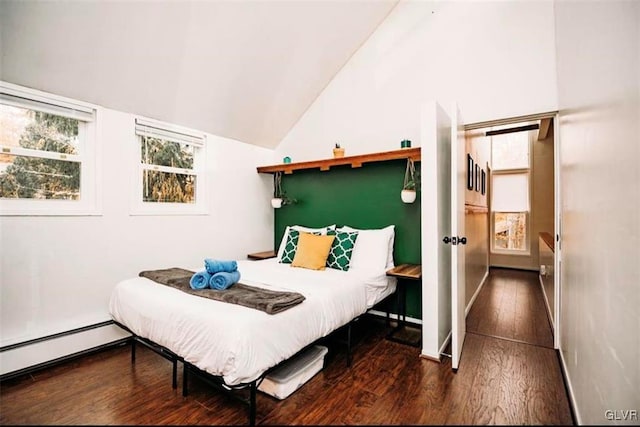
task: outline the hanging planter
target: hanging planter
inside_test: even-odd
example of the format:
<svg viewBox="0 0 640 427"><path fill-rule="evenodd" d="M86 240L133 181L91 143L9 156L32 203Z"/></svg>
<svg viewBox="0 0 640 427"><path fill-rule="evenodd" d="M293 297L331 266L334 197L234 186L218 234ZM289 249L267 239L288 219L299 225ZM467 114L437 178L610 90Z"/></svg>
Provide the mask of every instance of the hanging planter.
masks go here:
<svg viewBox="0 0 640 427"><path fill-rule="evenodd" d="M291 199L287 197L281 187L282 172L274 172L274 193L271 202L272 207L277 209L288 204L298 203L296 199Z"/></svg>
<svg viewBox="0 0 640 427"><path fill-rule="evenodd" d="M271 204L273 208L278 208L282 207L283 198L275 197L271 199Z"/></svg>
<svg viewBox="0 0 640 427"><path fill-rule="evenodd" d="M414 162L411 158L407 158L407 166L405 172L403 187L401 193L401 200L405 203L409 204L414 202L416 199L417 182Z"/></svg>
<svg viewBox="0 0 640 427"><path fill-rule="evenodd" d="M407 189L403 189L401 192L401 198L403 202L409 204L414 202L416 198L416 192L415 190Z"/></svg>

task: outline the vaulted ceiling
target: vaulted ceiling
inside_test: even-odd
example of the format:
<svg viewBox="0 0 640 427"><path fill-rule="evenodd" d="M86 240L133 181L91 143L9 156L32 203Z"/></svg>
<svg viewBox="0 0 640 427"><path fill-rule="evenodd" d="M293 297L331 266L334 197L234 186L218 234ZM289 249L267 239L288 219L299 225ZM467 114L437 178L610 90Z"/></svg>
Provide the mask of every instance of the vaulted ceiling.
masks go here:
<svg viewBox="0 0 640 427"><path fill-rule="evenodd" d="M174 123L264 147L275 147L335 75L389 13L398 0L181 1L80 1L0 0L0 16L1 80L100 105L105 107Z"/></svg>

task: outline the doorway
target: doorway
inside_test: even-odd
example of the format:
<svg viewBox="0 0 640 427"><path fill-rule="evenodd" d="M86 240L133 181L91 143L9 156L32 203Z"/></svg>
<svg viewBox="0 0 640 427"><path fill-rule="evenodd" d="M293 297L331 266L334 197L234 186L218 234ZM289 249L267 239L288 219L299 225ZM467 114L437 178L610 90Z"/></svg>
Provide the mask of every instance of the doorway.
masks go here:
<svg viewBox="0 0 640 427"><path fill-rule="evenodd" d="M468 156L468 179L465 197L465 232L467 239L465 270L466 282L464 299L467 331L490 335L498 333L509 339L557 348L559 311L559 278L560 248L553 244L559 240L559 194L557 119L556 112L539 114L465 125L465 150ZM525 332L515 328L511 332L500 331L498 323L482 322L471 311L475 303L487 310L482 291L485 286L493 301L493 316L503 316L512 325L520 323L529 329ZM529 298L509 298L512 288L519 282L522 297L530 290L542 295L543 311L538 310L539 298L530 293ZM553 336L549 339L538 326L540 313L546 313ZM526 315L523 310L532 305L538 307ZM496 298L505 302L501 309L495 306Z"/></svg>

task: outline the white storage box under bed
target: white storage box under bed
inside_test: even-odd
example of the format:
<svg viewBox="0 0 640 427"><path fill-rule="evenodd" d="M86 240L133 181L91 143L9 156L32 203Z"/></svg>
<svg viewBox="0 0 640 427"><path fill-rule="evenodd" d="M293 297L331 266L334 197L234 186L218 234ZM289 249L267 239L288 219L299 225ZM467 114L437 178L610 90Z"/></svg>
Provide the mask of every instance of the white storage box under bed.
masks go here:
<svg viewBox="0 0 640 427"><path fill-rule="evenodd" d="M288 360L285 361L268 374L260 384L258 388L259 390L276 398L282 400L290 395L304 384L323 368L324 363L324 359L328 351L327 347L315 345Z"/></svg>

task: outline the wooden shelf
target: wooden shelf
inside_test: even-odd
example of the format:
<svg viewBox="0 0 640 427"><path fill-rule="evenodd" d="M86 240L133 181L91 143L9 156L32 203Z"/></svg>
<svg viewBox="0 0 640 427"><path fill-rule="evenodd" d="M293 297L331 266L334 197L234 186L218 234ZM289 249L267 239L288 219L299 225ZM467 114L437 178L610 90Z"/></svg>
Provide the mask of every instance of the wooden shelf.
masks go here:
<svg viewBox="0 0 640 427"><path fill-rule="evenodd" d="M261 260L273 258L277 256L276 252L273 250L269 250L271 251L266 251L247 254L248 259L255 260Z"/></svg>
<svg viewBox="0 0 640 427"><path fill-rule="evenodd" d="M264 166L257 167L257 173L270 173L283 172L286 174L292 174L295 170L318 169L322 171L328 171L332 166L349 165L353 168L361 167L365 163L386 161L411 158L415 161L421 161L421 147L416 147L384 152L373 153L362 155L348 156L321 160Z"/></svg>
<svg viewBox="0 0 640 427"><path fill-rule="evenodd" d="M401 264L391 269L386 272L386 275L399 278L415 280L421 280L421 265L417 264Z"/></svg>
<svg viewBox="0 0 640 427"><path fill-rule="evenodd" d="M484 213L488 213L488 208L485 206L481 206L470 204L465 203L465 213L474 214L478 213L479 214Z"/></svg>
<svg viewBox="0 0 640 427"><path fill-rule="evenodd" d="M540 231L539 236L550 249L553 252L555 252L555 244L553 236L550 233L546 232L541 232Z"/></svg>

